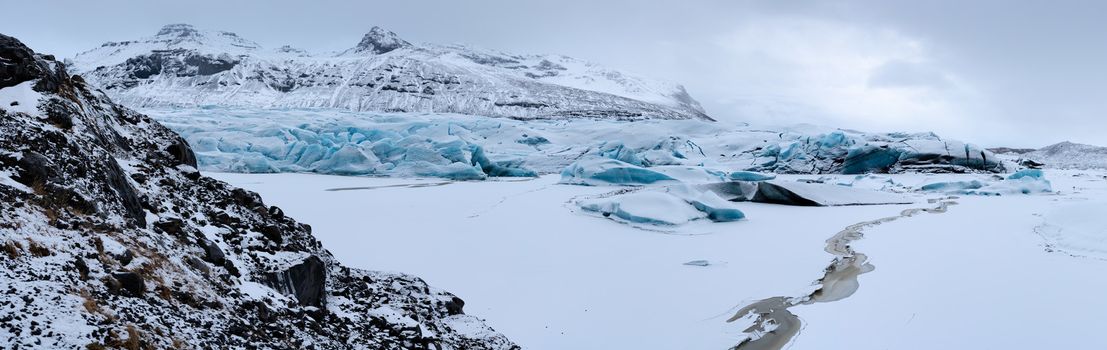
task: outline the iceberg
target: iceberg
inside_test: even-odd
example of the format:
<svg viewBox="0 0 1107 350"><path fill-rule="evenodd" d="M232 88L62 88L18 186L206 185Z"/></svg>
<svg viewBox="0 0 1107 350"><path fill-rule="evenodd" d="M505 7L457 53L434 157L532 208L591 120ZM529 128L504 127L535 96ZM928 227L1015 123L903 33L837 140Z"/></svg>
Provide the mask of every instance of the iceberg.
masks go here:
<svg viewBox="0 0 1107 350"><path fill-rule="evenodd" d="M600 158L577 161L565 168L561 174L562 178L560 183L565 184L588 185L592 186L601 185L644 185L677 180L663 173L630 164L619 160Z"/></svg>
<svg viewBox="0 0 1107 350"><path fill-rule="evenodd" d="M772 180L776 178L776 176L771 174L765 174L757 172L745 171L734 171L736 172L731 172L728 176L729 179L733 181L743 181L754 182Z"/></svg>
<svg viewBox="0 0 1107 350"><path fill-rule="evenodd" d="M919 190L926 191L936 191L940 192L972 190L979 189L985 186L985 184L978 180L973 180L969 181L964 181L942 182L932 183L921 186Z"/></svg>
<svg viewBox="0 0 1107 350"><path fill-rule="evenodd" d="M579 201L578 206L587 211L597 212L607 217L614 217L632 223L654 225L679 225L694 220L706 217L705 213L695 209L682 199L671 194L659 191L641 191L632 193L619 195L606 198Z"/></svg>
<svg viewBox="0 0 1107 350"><path fill-rule="evenodd" d="M933 183L922 186L919 190L940 192L948 194L991 196L1014 195L1023 195L1052 192L1051 182L1044 178L1044 172L1038 169L1025 169L1015 173L1002 180L988 183L977 180L953 182L943 182Z"/></svg>
<svg viewBox="0 0 1107 350"><path fill-rule="evenodd" d="M745 219L745 214L729 202L713 192L699 190L692 186L679 184L667 187L651 188L626 194L620 194L603 198L579 201L578 205L586 211L597 212L607 217L614 217L634 224L665 225L678 225L704 218L714 222L730 222Z"/></svg>

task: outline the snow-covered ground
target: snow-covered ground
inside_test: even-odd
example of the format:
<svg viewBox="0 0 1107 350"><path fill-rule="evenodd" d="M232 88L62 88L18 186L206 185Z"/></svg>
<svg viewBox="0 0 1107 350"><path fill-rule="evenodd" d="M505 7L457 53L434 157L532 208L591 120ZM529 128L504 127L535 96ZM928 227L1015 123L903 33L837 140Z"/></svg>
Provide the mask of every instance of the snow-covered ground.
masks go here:
<svg viewBox="0 0 1107 350"><path fill-rule="evenodd" d="M722 223L700 220L659 230L645 230L581 210L576 202L621 189L557 184L559 176L543 176L533 180L452 182L436 179L373 178L299 174L208 174L262 194L267 202L280 206L291 216L312 225L315 235L342 261L352 266L413 273L466 299L466 311L488 318L489 324L528 349L695 349L728 348L745 338L746 321L726 322L743 305L774 296L798 297L811 292L833 257L825 251L827 239L851 224L900 214L904 209L934 207L925 200L947 196L942 193L906 192L917 204L872 206L798 207L745 202L733 204L749 219ZM1105 348L1107 335L1100 331L1107 302L1096 296L1107 287L1103 216L1066 214L1065 208L1088 211L1103 207L1107 186L1104 173L1046 171L1055 193L1026 195L962 196L946 213L921 214L863 229L864 239L852 244L876 269L861 276L859 291L843 300L790 307L803 322L792 349L1013 348ZM901 191L940 181L991 181L987 175L891 175L900 186L888 188L886 180L854 180L854 187ZM817 178L809 176L781 176L777 181ZM855 177L840 176L823 180L830 183Z"/></svg>

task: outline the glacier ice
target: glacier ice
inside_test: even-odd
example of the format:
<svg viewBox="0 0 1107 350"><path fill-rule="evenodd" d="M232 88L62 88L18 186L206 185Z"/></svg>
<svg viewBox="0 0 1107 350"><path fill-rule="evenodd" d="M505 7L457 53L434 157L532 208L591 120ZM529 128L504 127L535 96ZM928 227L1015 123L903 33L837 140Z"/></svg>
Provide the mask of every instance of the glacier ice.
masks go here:
<svg viewBox="0 0 1107 350"><path fill-rule="evenodd" d="M671 186L645 189L634 192L593 199L582 200L577 203L580 208L587 211L596 212L608 217L613 217L632 223L654 225L680 225L694 220L705 219L715 222L729 222L744 219L745 214L729 202L710 191L701 191L692 186L681 184Z"/></svg>
<svg viewBox="0 0 1107 350"><path fill-rule="evenodd" d="M1035 179L1040 179L1044 178L1044 172L1039 169L1024 169L1012 174L1007 177L1008 180L1015 180L1028 177Z"/></svg>
<svg viewBox="0 0 1107 350"><path fill-rule="evenodd" d="M775 179L776 177L775 175L756 172L746 171L734 171L729 174L728 178L733 181L747 181L751 182L764 181Z"/></svg>
<svg viewBox="0 0 1107 350"><path fill-rule="evenodd" d="M581 208L587 211L597 212L609 217L613 216L631 223L654 225L680 225L706 216L706 214L694 208L682 199L671 194L659 191L641 191L606 198L583 200L578 203Z"/></svg>
<svg viewBox="0 0 1107 350"><path fill-rule="evenodd" d="M698 210L704 213L709 220L716 222L727 222L740 220L745 218L745 214L729 202L723 199L716 194L708 191L709 192L703 192L694 198L689 199L689 203Z"/></svg>
<svg viewBox="0 0 1107 350"><path fill-rule="evenodd" d="M209 107L197 109L154 109L145 111L186 138L196 152L201 170L237 172L309 172L350 175L432 176L456 179L480 179L490 176L529 176L562 172L575 162L598 158L609 159L649 171L629 170L663 179L650 171L691 183L726 181L763 181L777 173L813 173L946 172L999 171L1005 168L999 159L964 143L936 138L933 134L869 134L847 131L792 127L774 130L692 120L665 121L569 120L518 120L452 114L394 113L374 113L324 109L242 109Z"/></svg>
<svg viewBox="0 0 1107 350"><path fill-rule="evenodd" d="M985 186L985 184L978 180L973 180L969 181L962 181L940 182L927 184L920 187L921 191L936 191L940 192L957 191L972 190L979 189Z"/></svg>
<svg viewBox="0 0 1107 350"><path fill-rule="evenodd" d="M355 118L336 118L325 113L280 111L237 111L242 114L229 116L221 109L195 110L183 116L166 117L162 120L181 134L189 141L197 155L200 167L207 170L256 173L287 172L311 172L345 175L381 175L438 177L460 180L479 180L490 176L535 177L537 172L526 167L525 160L507 155L490 157L481 145L470 141L479 138L470 136L470 130L447 121L437 122L416 118L397 118L393 116L366 116Z"/></svg>
<svg viewBox="0 0 1107 350"><path fill-rule="evenodd" d="M1043 193L1052 192L1051 182L1045 178L1044 172L1038 169L1025 169L1015 173L1002 180L987 182L977 180L933 183L922 186L919 190L939 192L950 194L992 196Z"/></svg>
<svg viewBox="0 0 1107 350"><path fill-rule="evenodd" d="M669 181L677 181L674 178L662 173L614 159L594 158L575 162L564 169L561 173L561 183L566 184L589 185L643 185Z"/></svg>

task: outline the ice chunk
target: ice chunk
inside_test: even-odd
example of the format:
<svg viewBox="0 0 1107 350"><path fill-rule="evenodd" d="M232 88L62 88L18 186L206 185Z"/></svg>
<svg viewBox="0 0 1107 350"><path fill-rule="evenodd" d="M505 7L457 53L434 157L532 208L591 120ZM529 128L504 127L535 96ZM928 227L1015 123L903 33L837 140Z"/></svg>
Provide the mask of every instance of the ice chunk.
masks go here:
<svg viewBox="0 0 1107 350"><path fill-rule="evenodd" d="M631 223L655 225L679 225L694 220L706 217L706 214L692 207L684 200L669 193L658 191L640 191L632 193L597 199L585 200L578 202L579 207L588 211L597 212L608 217L614 217Z"/></svg>
<svg viewBox="0 0 1107 350"><path fill-rule="evenodd" d="M733 204L723 199L713 192L704 192L698 197L691 200L690 203L698 210L706 214L708 219L715 222L727 222L740 220L745 218L745 214L734 206Z"/></svg>
<svg viewBox="0 0 1107 350"><path fill-rule="evenodd" d="M708 219L715 222L723 222L736 221L745 218L745 214L738 209L733 203L724 199L714 192L709 190L703 190L709 186L697 185L678 184L665 187L666 191L684 200L698 210L706 214Z"/></svg>
<svg viewBox="0 0 1107 350"><path fill-rule="evenodd" d="M765 181L775 179L776 177L775 175L749 171L736 171L729 174L729 179L735 181L752 181L750 182Z"/></svg>
<svg viewBox="0 0 1107 350"><path fill-rule="evenodd" d="M661 173L686 184L723 182L728 180L725 172L700 166L656 166L648 169Z"/></svg>
<svg viewBox="0 0 1107 350"><path fill-rule="evenodd" d="M643 185L669 181L676 182L674 178L662 173L630 164L622 161L611 159L596 158L577 161L564 169L561 174L562 178L560 183L566 184L589 185Z"/></svg>
<svg viewBox="0 0 1107 350"><path fill-rule="evenodd" d="M973 180L969 181L940 182L923 185L920 189L923 191L940 191L938 192L957 191L979 189L985 186L985 184L978 180Z"/></svg>
<svg viewBox="0 0 1107 350"><path fill-rule="evenodd" d="M1037 179L1042 179L1044 176L1044 172L1039 169L1025 169L1017 172L1007 177L1008 180L1015 180L1020 179L1026 177Z"/></svg>
<svg viewBox="0 0 1107 350"><path fill-rule="evenodd" d="M885 146L881 147L869 145L858 147L850 148L844 160L842 171L843 174L862 174L876 172L885 172L900 160L901 151L897 149Z"/></svg>
<svg viewBox="0 0 1107 350"><path fill-rule="evenodd" d="M857 205L907 204L914 203L914 199L901 195L864 189L845 187L832 184L774 181L758 182L758 188L751 201L757 202L801 206L832 206Z"/></svg>
<svg viewBox="0 0 1107 350"><path fill-rule="evenodd" d="M694 260L683 263L683 265L693 266L706 267L711 265L711 263L707 260Z"/></svg>
<svg viewBox="0 0 1107 350"><path fill-rule="evenodd" d="M990 183L986 183L978 180L954 182L941 182L924 185L920 189L924 191L936 191L949 194L995 196L1024 194L1047 193L1052 191L1050 180L1045 180L1043 171L1035 169L1027 169L1015 173L1003 180Z"/></svg>
<svg viewBox="0 0 1107 350"><path fill-rule="evenodd" d="M979 189L962 191L961 194L972 195L997 196L1016 194L1024 194L1045 193L1052 192L1051 183L1047 180L1030 176L1024 176L1018 178L1001 181L991 184Z"/></svg>

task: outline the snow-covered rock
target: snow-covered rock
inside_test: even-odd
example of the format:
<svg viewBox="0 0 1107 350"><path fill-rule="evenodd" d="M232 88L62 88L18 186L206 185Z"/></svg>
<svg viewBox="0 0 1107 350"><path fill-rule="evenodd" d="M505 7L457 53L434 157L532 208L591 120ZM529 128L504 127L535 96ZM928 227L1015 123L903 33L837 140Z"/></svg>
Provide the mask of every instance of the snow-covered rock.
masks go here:
<svg viewBox="0 0 1107 350"><path fill-rule="evenodd" d="M188 24L167 25L154 36L131 41L107 43L73 57L71 68L120 102L135 107L171 106L186 107L213 105L258 108L291 107L328 107L355 111L456 113L520 119L569 118L579 117L627 120L656 119L710 119L696 101L681 86L647 79L564 56L511 54L456 45L413 44L384 29L373 27L355 47L336 54L312 54L286 46L272 51L230 32L198 30Z"/></svg>
<svg viewBox="0 0 1107 350"><path fill-rule="evenodd" d="M258 195L199 174L194 153L182 137L146 116L116 104L74 76L50 56L36 54L14 38L0 35L0 99L17 99L18 105L0 104L0 266L0 316L0 348L316 348L339 349L509 349L518 347L475 317L463 314L464 301L413 276L353 269L341 265L311 234L311 228L286 216L280 208L267 206ZM219 39L240 50L251 50L249 43L221 33ZM185 39L189 34L187 27L170 27L161 36ZM419 249L415 247L374 247L378 249Z"/></svg>
<svg viewBox="0 0 1107 350"><path fill-rule="evenodd" d="M1103 147L1069 142L1062 142L1023 154L1020 157L1044 164L1045 167L1059 169L1107 169L1107 147Z"/></svg>

